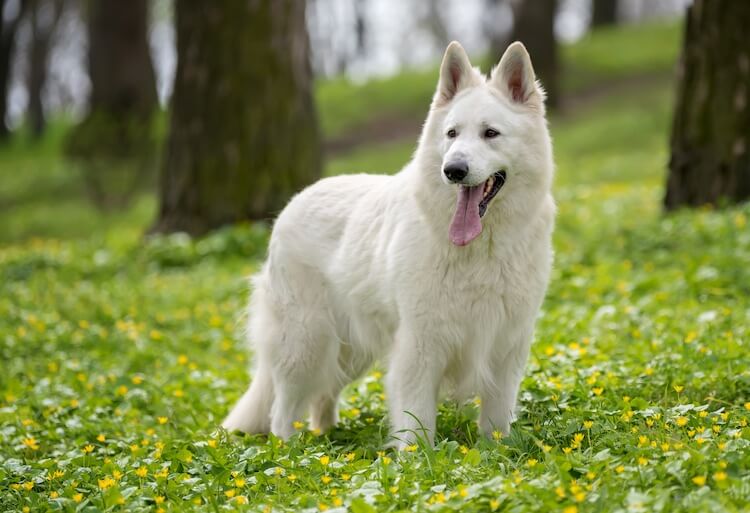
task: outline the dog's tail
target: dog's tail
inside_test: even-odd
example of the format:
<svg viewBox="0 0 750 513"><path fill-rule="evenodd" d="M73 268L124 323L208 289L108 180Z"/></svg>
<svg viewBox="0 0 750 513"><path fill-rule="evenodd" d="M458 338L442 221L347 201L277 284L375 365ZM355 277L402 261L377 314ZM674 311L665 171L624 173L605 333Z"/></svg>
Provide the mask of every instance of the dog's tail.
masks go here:
<svg viewBox="0 0 750 513"><path fill-rule="evenodd" d="M270 432L270 420L271 410L274 400L274 388L271 373L271 367L264 356L277 333L273 328L278 324L267 303L268 298L267 289L265 285L265 275L268 271L265 265L263 270L251 278L253 290L249 307L247 331L248 337L255 344L256 371L249 387L222 424L226 430L237 430L252 434Z"/></svg>
<svg viewBox="0 0 750 513"><path fill-rule="evenodd" d="M249 434L266 433L270 432L270 414L274 396L272 379L268 369L260 366L256 375L247 390L221 425L229 431L239 430Z"/></svg>

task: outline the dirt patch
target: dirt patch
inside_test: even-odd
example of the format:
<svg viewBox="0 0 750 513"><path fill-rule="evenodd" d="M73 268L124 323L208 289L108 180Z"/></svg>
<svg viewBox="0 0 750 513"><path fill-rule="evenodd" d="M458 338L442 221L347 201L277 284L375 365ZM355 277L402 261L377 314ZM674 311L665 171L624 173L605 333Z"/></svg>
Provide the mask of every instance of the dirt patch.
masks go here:
<svg viewBox="0 0 750 513"><path fill-rule="evenodd" d="M419 117L412 114L390 112L373 118L352 128L345 134L326 140L324 144L326 155L330 157L347 153L361 146L401 141L407 139L416 140L421 130L424 117ZM561 106L554 114L566 117L575 115L581 111L609 97L634 93L670 82L674 80L674 72L666 71L633 75L619 79L595 83L572 94L562 97ZM424 113L426 117L428 107L426 104Z"/></svg>

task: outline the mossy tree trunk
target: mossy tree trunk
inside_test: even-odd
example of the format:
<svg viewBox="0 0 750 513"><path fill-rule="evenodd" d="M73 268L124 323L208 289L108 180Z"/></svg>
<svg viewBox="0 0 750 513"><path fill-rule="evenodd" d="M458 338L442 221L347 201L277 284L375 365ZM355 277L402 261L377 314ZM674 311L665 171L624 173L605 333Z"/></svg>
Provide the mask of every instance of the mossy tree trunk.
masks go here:
<svg viewBox="0 0 750 513"><path fill-rule="evenodd" d="M135 193L146 185L154 183L156 174L157 148L155 121L158 108L155 78L148 42L148 28L149 0L95 0L84 3L87 9L89 42L88 59L91 88L88 114L67 136L65 153L79 164L91 199L101 208L121 208L130 201Z"/></svg>
<svg viewBox="0 0 750 513"><path fill-rule="evenodd" d="M688 8L677 90L677 98L671 137L671 155L666 190L665 205L668 210L683 206L696 206L724 201L736 202L750 197L750 108L748 96L750 89L750 2L731 0L697 0Z"/></svg>
<svg viewBox="0 0 750 513"><path fill-rule="evenodd" d="M260 0L249 2L218 0L210 2L177 2L176 19L178 63L171 109L170 133L162 172L159 216L152 231L161 232L183 231L199 235L222 225L242 220L270 219L276 215L294 193L321 176L320 137L313 100L308 37L305 21L305 0Z"/></svg>
<svg viewBox="0 0 750 513"><path fill-rule="evenodd" d="M157 105L155 78L148 43L148 20L149 0L95 0L87 3L89 20L89 72L92 84L91 99L91 111L102 109L117 114L150 116Z"/></svg>
<svg viewBox="0 0 750 513"><path fill-rule="evenodd" d="M524 0L514 5L514 25L511 41L521 41L526 47L531 57L536 76L541 82L547 94L546 105L551 108L559 106L558 77L558 50L554 29L557 7L557 0Z"/></svg>

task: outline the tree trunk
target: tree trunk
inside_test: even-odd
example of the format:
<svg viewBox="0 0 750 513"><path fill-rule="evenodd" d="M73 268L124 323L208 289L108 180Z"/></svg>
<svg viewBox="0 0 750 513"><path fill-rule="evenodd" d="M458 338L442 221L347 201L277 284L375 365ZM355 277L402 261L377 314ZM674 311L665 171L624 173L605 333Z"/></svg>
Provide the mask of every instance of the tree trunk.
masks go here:
<svg viewBox="0 0 750 513"><path fill-rule="evenodd" d="M154 182L157 157L157 148L154 118L158 106L154 72L151 61L148 40L148 0L96 0L88 2L89 62L89 75L91 82L90 110L85 119L68 134L65 147L66 154L79 164L90 197L100 208L115 208L125 206L135 193L145 185Z"/></svg>
<svg viewBox="0 0 750 513"><path fill-rule="evenodd" d="M48 57L52 38L63 9L63 0L31 0L30 13L30 24L32 33L27 86L29 100L28 109L28 116L32 137L39 139L46 128L46 121L42 96L47 77ZM45 8L47 11L46 16L42 15Z"/></svg>
<svg viewBox="0 0 750 513"><path fill-rule="evenodd" d="M680 64L676 107L673 122L671 141L671 156L666 187L665 205L667 209L717 203L723 201L736 202L750 197L750 155L748 146L750 134L750 112L748 97L750 86L750 38L747 33L750 26L750 2L739 2L732 0L696 0L687 12L682 55Z"/></svg>
<svg viewBox="0 0 750 513"><path fill-rule="evenodd" d="M9 137L10 132L6 122L8 103L8 96L10 84L12 62L16 40L16 34L19 23L28 4L27 0L20 0L19 8L15 18L5 21L3 19L3 13L5 9L6 0L0 0L0 143Z"/></svg>
<svg viewBox="0 0 750 513"><path fill-rule="evenodd" d="M159 216L152 230L159 232L183 231L197 235L225 224L243 220L269 219L275 217L294 193L319 178L321 170L320 138L313 99L308 36L305 23L305 0L266 0L249 2L217 1L210 2L177 2L176 23L178 62L171 111L170 131L166 157L162 172Z"/></svg>
<svg viewBox="0 0 750 513"><path fill-rule="evenodd" d="M91 99L91 110L103 109L108 112L129 115L135 113L149 117L157 105L155 77L150 57L148 42L148 0L96 0L89 3L89 72L92 84Z"/></svg>
<svg viewBox="0 0 750 513"><path fill-rule="evenodd" d="M514 24L512 40L517 40L523 42L531 57L536 76L541 82L547 94L546 105L551 108L557 107L559 103L558 84L558 52L554 29L557 4L557 0L524 0L516 5L514 12Z"/></svg>
<svg viewBox="0 0 750 513"><path fill-rule="evenodd" d="M592 10L591 27L595 28L615 25L617 22L618 0L592 0Z"/></svg>

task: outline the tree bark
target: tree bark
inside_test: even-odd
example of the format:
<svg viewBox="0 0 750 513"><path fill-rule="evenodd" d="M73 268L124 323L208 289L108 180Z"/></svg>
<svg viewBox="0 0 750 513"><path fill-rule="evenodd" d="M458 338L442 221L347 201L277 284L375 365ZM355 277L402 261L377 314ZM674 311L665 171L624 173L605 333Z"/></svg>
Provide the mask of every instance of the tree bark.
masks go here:
<svg viewBox="0 0 750 513"><path fill-rule="evenodd" d="M591 27L595 28L615 25L617 22L618 0L592 0L592 10Z"/></svg>
<svg viewBox="0 0 750 513"><path fill-rule="evenodd" d="M558 74L558 52L554 29L557 6L557 0L525 0L514 5L514 24L512 40L524 43L531 57L536 76L541 82L547 94L546 106L553 108L559 106Z"/></svg>
<svg viewBox="0 0 750 513"><path fill-rule="evenodd" d="M154 120L158 105L154 72L151 61L148 40L148 0L97 0L88 2L89 62L89 75L91 82L90 108L86 118L68 134L64 151L79 164L90 198L101 208L116 208L126 205L138 189L154 181L157 157L157 147Z"/></svg>
<svg viewBox="0 0 750 513"><path fill-rule="evenodd" d="M687 12L682 54L679 69L676 106L671 137L671 156L666 187L665 205L666 209L719 203L724 201L735 202L750 198L750 155L748 146L750 134L750 112L748 97L750 86L750 38L747 33L750 26L750 2L739 2L731 0L696 0Z"/></svg>
<svg viewBox="0 0 750 513"><path fill-rule="evenodd" d="M108 112L126 115L134 114L150 116L157 105L155 78L148 43L148 0L96 0L89 3L89 72L91 80L91 110L103 109Z"/></svg>
<svg viewBox="0 0 750 513"><path fill-rule="evenodd" d="M46 127L46 120L43 102L43 90L47 79L48 59L52 38L63 9L63 0L30 0L30 23L32 36L27 84L27 89L29 100L27 113L32 136L37 139L41 137ZM46 16L41 12L45 9L49 10Z"/></svg>
<svg viewBox="0 0 750 513"><path fill-rule="evenodd" d="M13 58L16 40L16 34L19 23L28 5L27 0L19 0L19 8L15 18L4 22L3 18L3 14L6 4L6 0L0 0L0 142L8 139L10 131L6 121L8 104L8 96L10 84L12 60Z"/></svg>
<svg viewBox="0 0 750 513"><path fill-rule="evenodd" d="M277 214L295 192L318 178L321 171L320 137L313 99L308 36L305 23L305 0L260 0L249 2L219 0L211 2L180 2L176 4L176 22L178 61L171 111L170 130L160 189L160 212L152 231L163 232L183 231L198 235L225 224L246 220L270 219Z"/></svg>

